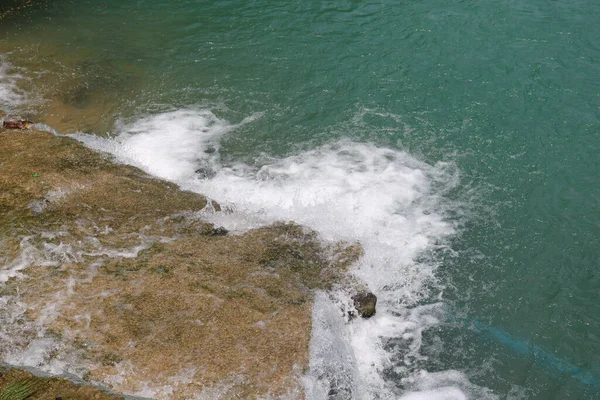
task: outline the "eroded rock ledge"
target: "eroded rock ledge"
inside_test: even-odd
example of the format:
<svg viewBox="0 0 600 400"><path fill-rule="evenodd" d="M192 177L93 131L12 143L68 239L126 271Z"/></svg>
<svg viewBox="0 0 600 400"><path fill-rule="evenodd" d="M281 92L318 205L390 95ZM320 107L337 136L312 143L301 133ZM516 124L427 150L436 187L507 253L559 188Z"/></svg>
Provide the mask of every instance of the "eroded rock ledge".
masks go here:
<svg viewBox="0 0 600 400"><path fill-rule="evenodd" d="M313 290L332 286L347 266L362 254L359 246L352 244L323 245L312 231L291 223L282 223L236 235L214 234L216 228L196 216L208 203L202 195L179 190L175 185L152 178L134 167L114 164L108 156L93 152L72 139L36 130L0 132L0 343L0 359L15 364L54 369L59 368L122 393L174 399L211 398L249 398L263 396L302 398L299 378L307 369Z"/></svg>

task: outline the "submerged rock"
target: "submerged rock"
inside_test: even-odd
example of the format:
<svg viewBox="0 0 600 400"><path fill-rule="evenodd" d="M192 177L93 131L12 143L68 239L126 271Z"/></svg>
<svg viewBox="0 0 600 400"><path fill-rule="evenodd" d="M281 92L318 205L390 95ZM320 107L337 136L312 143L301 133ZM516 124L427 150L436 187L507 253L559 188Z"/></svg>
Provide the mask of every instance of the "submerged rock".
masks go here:
<svg viewBox="0 0 600 400"><path fill-rule="evenodd" d="M0 42L0 51L9 65L25 66L17 72L21 79L16 79L16 94L35 93L36 101L28 102L22 112L37 123L48 125L63 133L86 132L107 132L112 130L118 115L129 114L137 107L130 96L138 90L142 81L141 71L137 66L120 64L112 60L92 55L83 49L65 48L58 45L46 42L44 46L32 46L32 38L16 34L11 41ZM3 12L4 5L7 1L20 2L21 0L3 0L0 4L0 21L9 10ZM29 6L34 3L49 5L49 0L22 0Z"/></svg>
<svg viewBox="0 0 600 400"><path fill-rule="evenodd" d="M377 297L373 293L364 291L366 292L360 292L352 297L353 302L356 309L358 313L361 317L366 319L372 317L376 313L376 309Z"/></svg>

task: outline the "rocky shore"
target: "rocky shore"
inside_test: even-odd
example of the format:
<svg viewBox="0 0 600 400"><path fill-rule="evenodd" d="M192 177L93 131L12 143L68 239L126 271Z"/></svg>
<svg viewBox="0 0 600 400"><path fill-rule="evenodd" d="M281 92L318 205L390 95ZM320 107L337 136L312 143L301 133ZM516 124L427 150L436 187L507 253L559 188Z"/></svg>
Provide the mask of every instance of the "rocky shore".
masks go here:
<svg viewBox="0 0 600 400"><path fill-rule="evenodd" d="M183 191L172 184L153 178L133 167L116 164L107 155L95 153L74 140L32 128L25 130L0 130L0 346L0 361L74 374L88 382L106 386L117 392L147 397L178 399L207 398L303 397L300 379L307 369L313 293L318 289L327 289L339 282L347 266L361 256L360 246L346 243L322 244L314 232L292 223L281 223L236 235L202 220L198 213L207 207L219 211L219 205L198 194Z"/></svg>

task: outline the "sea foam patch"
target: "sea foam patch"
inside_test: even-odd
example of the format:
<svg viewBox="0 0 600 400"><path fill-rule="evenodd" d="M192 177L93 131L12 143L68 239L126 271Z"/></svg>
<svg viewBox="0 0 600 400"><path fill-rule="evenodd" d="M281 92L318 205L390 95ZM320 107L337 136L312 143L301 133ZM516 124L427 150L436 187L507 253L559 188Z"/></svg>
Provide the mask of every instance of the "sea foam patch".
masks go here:
<svg viewBox="0 0 600 400"><path fill-rule="evenodd" d="M122 133L113 140L107 141L91 135L83 135L79 137L89 146L99 148L114 154L120 161L135 165L156 176L169 180L180 182L193 178L195 172L200 168L200 164L215 168L218 161L217 154L220 137L230 130L231 126L218 119L209 111L180 110L142 119L131 125L120 124L117 128Z"/></svg>
<svg viewBox="0 0 600 400"><path fill-rule="evenodd" d="M394 375L413 382L422 382L420 347L422 332L438 323L444 311L444 304L439 297L444 288L436 278L434 258L422 256L446 246L446 238L456 233L456 222L446 217L454 205L445 194L459 184L459 173L452 163L427 164L405 152L347 140L338 141L296 154L266 160L258 156L251 162L224 162L220 154L220 139L237 128L206 110L180 110L144 118L132 124L119 126L119 135L109 140L83 134L76 137L93 148L110 152L123 162L135 165L154 175L174 181L185 189L197 191L237 210L234 214L208 213L204 216L230 229L245 229L278 220L293 220L319 231L323 239L360 241L366 254L351 272L379 297L377 315L369 320L346 321L338 305L348 301L349 293L335 293L329 296L319 296L315 304L313 336L311 347L311 373L306 378L307 392L314 398L333 393L350 398L388 398L403 392L397 379L385 378ZM410 396L416 396L420 391L436 398L461 399L464 375L454 385L443 379L444 385L414 385Z"/></svg>
<svg viewBox="0 0 600 400"><path fill-rule="evenodd" d="M27 100L25 92L17 86L19 80L24 78L13 66L0 55L0 109L4 109L10 111L14 110L23 104Z"/></svg>

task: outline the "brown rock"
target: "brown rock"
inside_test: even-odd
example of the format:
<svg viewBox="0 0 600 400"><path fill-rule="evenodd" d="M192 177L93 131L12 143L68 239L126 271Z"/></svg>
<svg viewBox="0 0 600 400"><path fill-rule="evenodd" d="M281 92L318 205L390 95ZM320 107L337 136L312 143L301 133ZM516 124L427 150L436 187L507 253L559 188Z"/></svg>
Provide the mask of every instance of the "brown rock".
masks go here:
<svg viewBox="0 0 600 400"><path fill-rule="evenodd" d="M31 121L23 120L10 120L8 121L4 121L3 124L4 129L29 129L31 128L33 124Z"/></svg>

